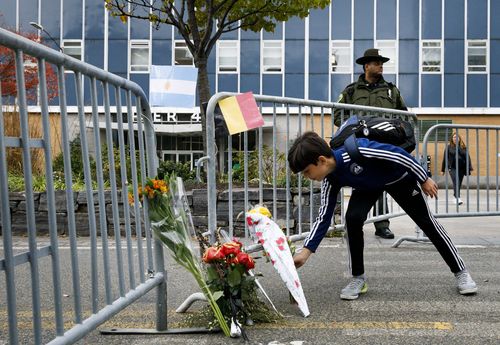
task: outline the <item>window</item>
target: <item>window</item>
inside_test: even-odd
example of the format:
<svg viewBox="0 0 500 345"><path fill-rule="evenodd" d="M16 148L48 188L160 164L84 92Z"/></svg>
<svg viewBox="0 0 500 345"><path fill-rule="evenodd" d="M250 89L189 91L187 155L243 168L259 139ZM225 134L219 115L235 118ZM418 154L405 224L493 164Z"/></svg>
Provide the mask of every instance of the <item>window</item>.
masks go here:
<svg viewBox="0 0 500 345"><path fill-rule="evenodd" d="M433 126L439 124L452 124L452 120L418 120L419 137L419 141L422 142L425 135L428 130ZM437 136L437 141L443 142L449 140L451 136L452 132L452 128L438 128L431 136L431 140L436 141L436 134Z"/></svg>
<svg viewBox="0 0 500 345"><path fill-rule="evenodd" d="M375 42L375 48L378 48L381 55L389 58L390 60L384 64L384 73L396 73L396 65L397 57L396 40L379 40Z"/></svg>
<svg viewBox="0 0 500 345"><path fill-rule="evenodd" d="M194 60L192 55L185 41L175 41L174 52L174 64L177 65L184 65L193 66L194 64Z"/></svg>
<svg viewBox="0 0 500 345"><path fill-rule="evenodd" d="M283 69L283 42L275 40L262 40L262 71L265 73L282 73Z"/></svg>
<svg viewBox="0 0 500 345"><path fill-rule="evenodd" d="M487 72L487 42L484 40L469 40L467 43L467 72Z"/></svg>
<svg viewBox="0 0 500 345"><path fill-rule="evenodd" d="M217 54L218 72L224 72L237 73L239 69L239 46L238 41L230 40L221 40L217 42L217 47L218 49Z"/></svg>
<svg viewBox="0 0 500 345"><path fill-rule="evenodd" d="M333 73L352 73L352 41L345 41L335 40L331 42L331 53L330 57L331 71Z"/></svg>
<svg viewBox="0 0 500 345"><path fill-rule="evenodd" d="M62 44L62 48L64 53L78 60L82 60L82 41L80 40L63 40Z"/></svg>
<svg viewBox="0 0 500 345"><path fill-rule="evenodd" d="M433 72L437 73L441 72L442 60L442 54L441 41L422 41L421 52L422 50L422 62L421 69L422 73L433 73Z"/></svg>
<svg viewBox="0 0 500 345"><path fill-rule="evenodd" d="M130 59L130 67L128 71L138 73L149 73L150 59L150 50L149 41L139 40L130 40L130 54L129 52Z"/></svg>

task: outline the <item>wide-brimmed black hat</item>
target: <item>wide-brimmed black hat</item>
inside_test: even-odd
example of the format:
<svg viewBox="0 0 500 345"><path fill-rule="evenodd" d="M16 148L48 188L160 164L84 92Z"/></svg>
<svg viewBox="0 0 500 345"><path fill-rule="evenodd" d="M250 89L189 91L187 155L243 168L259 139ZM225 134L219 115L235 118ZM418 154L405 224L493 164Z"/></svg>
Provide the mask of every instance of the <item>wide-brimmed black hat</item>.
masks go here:
<svg viewBox="0 0 500 345"><path fill-rule="evenodd" d="M374 61L381 61L384 63L390 60L389 58L380 55L379 53L379 49L372 48L365 50L363 57L358 58L356 61L357 64L363 65L369 62Z"/></svg>

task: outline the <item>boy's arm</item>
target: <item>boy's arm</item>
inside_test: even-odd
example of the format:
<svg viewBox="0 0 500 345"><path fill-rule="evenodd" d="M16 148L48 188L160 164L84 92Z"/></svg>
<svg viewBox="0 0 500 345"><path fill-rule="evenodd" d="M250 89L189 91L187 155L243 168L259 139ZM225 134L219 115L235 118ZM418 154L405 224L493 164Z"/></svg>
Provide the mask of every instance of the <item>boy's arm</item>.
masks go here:
<svg viewBox="0 0 500 345"><path fill-rule="evenodd" d="M304 247L301 252L294 256L294 262L297 268L298 267L302 266L307 260L310 254L314 253L328 230L330 226L332 217L336 203L336 196L340 189L339 187L333 185L325 178L323 181L321 189L321 206L317 217L313 225L309 234L304 241Z"/></svg>

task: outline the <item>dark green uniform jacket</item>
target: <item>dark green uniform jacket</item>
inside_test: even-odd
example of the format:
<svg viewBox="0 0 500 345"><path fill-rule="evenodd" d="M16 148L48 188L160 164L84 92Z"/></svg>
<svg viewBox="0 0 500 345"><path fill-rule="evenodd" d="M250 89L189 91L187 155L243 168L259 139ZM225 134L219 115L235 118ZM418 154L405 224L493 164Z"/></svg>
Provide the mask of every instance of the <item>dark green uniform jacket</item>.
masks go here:
<svg viewBox="0 0 500 345"><path fill-rule="evenodd" d="M397 87L393 84L385 81L382 76L377 83L369 84L365 79L365 74L361 74L358 81L348 85L342 92L337 101L337 103L355 104L357 105L378 107L401 110L408 110ZM347 110L342 120L341 117L341 110L335 111L334 120L336 126L339 126L348 116Z"/></svg>

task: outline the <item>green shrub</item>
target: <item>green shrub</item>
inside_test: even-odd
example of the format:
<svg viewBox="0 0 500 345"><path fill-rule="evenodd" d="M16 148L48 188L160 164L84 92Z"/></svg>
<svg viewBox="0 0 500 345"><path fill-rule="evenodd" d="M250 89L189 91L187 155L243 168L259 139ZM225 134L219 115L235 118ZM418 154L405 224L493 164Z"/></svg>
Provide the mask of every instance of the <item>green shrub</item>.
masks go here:
<svg viewBox="0 0 500 345"><path fill-rule="evenodd" d="M181 177L185 181L190 181L196 179L196 173L193 169L192 171L189 162L184 163L171 161L161 161L159 165L158 172L158 178L163 179L165 175L170 175L168 174L175 173L179 177Z"/></svg>

